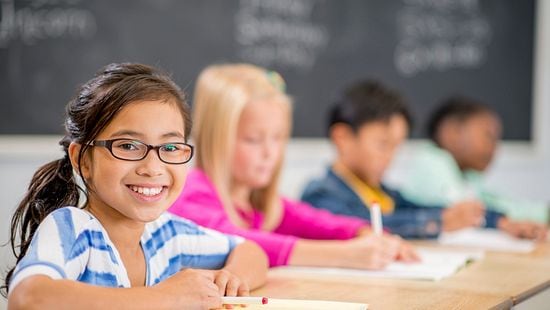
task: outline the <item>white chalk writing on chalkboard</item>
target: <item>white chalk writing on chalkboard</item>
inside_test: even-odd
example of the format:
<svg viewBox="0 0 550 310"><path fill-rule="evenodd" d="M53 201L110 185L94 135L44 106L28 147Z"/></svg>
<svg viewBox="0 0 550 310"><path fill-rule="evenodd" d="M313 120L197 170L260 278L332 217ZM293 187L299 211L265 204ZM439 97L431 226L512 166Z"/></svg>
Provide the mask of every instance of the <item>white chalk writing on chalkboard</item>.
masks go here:
<svg viewBox="0 0 550 310"><path fill-rule="evenodd" d="M28 6L19 8L15 7L15 0L1 0L0 4L1 10L0 33L0 48L7 47L11 41L19 40L27 46L31 46L42 40L65 37L74 39L91 38L95 33L97 28L95 16L89 11L81 8L76 8L72 6L81 0L40 0L30 1Z"/></svg>
<svg viewBox="0 0 550 310"><path fill-rule="evenodd" d="M399 40L394 52L394 61L397 71L404 77L414 76L421 72L433 70L442 71L455 68L475 68L481 66L487 57L486 49L490 42L491 36L491 26L480 10L478 0L435 1L431 0L404 0L404 5L398 14L397 22L398 36Z"/></svg>
<svg viewBox="0 0 550 310"><path fill-rule="evenodd" d="M312 20L312 13L318 0L241 0L235 18L235 34L236 42L239 46L237 54L243 59L268 67L277 66L302 70L307 70L313 66L320 50L328 44L328 32L325 26Z"/></svg>

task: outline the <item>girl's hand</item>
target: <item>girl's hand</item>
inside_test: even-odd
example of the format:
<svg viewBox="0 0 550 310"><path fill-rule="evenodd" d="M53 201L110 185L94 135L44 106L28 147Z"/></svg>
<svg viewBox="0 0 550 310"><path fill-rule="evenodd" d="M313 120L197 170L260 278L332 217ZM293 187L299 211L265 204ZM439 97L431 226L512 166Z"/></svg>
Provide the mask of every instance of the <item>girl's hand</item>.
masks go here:
<svg viewBox="0 0 550 310"><path fill-rule="evenodd" d="M394 238L398 238L399 242L399 246L397 259L404 262L419 262L420 258L413 246L408 242L404 240L400 237L396 235L393 235Z"/></svg>
<svg viewBox="0 0 550 310"><path fill-rule="evenodd" d="M247 284L234 274L226 269L222 269L213 271L214 275L214 282L217 286L221 296L249 296L249 288Z"/></svg>
<svg viewBox="0 0 550 310"><path fill-rule="evenodd" d="M374 234L369 234L350 240L341 242L342 248L340 249L335 249L335 251L340 251L342 259L341 266L343 267L376 270L383 269L388 264L396 259L399 253L400 243L397 238L389 237L386 235L378 236Z"/></svg>
<svg viewBox="0 0 550 310"><path fill-rule="evenodd" d="M207 309L222 308L222 303L220 290L215 281L215 272L210 270L185 269L175 274L169 278L152 287L154 289L160 292L165 298L173 300L173 309Z"/></svg>

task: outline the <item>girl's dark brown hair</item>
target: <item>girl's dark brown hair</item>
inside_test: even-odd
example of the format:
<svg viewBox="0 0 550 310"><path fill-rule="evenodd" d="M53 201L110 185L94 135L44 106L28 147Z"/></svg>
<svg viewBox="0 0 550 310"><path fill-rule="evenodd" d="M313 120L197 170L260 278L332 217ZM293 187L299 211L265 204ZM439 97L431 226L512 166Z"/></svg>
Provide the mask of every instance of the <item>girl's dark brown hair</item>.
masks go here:
<svg viewBox="0 0 550 310"><path fill-rule="evenodd" d="M183 92L166 74L152 67L140 64L124 63L106 65L93 79L82 85L76 97L66 105L65 135L59 143L63 147L64 157L44 165L35 172L25 196L18 206L11 220L10 242L12 250L18 262L23 258L39 225L46 216L57 209L66 206L78 206L80 192L87 196L87 183L83 180L84 189L79 187L73 175L73 168L69 159L68 150L70 143L74 142L82 145L78 155L78 171L81 176L80 166L81 158L90 147L91 143L122 109L133 102L147 100L160 100L177 104L184 120L186 138L191 129L190 113ZM11 268L7 273L2 291L3 295L7 295L10 280L15 268Z"/></svg>

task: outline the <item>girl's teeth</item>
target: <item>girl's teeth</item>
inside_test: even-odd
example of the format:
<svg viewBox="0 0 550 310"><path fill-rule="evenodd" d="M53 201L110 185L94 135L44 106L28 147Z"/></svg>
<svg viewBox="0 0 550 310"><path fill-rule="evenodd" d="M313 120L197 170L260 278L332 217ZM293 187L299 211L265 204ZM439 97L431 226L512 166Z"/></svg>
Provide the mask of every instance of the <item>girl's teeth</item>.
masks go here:
<svg viewBox="0 0 550 310"><path fill-rule="evenodd" d="M162 187L154 188L150 188L133 186L131 188L133 191L146 196L153 196L157 195L162 191Z"/></svg>

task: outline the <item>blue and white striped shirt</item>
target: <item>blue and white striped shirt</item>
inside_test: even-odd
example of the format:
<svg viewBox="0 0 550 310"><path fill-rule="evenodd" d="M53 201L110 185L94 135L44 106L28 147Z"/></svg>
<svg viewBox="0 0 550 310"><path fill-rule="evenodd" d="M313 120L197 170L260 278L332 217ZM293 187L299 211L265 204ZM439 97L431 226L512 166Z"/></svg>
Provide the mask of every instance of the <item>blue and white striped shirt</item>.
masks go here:
<svg viewBox="0 0 550 310"><path fill-rule="evenodd" d="M47 216L40 225L33 238L25 256L17 265L10 284L10 291L25 278L34 275L46 275L54 279L69 279L96 285L110 287L131 287L130 282L125 268L118 252L101 223L87 211L73 207L65 207L56 210ZM157 220L146 224L141 240L141 244L146 262L146 286L150 286L162 281L184 268L218 269L223 267L229 254L236 245L244 240L239 237L226 235L197 225L192 222L164 212Z"/></svg>

